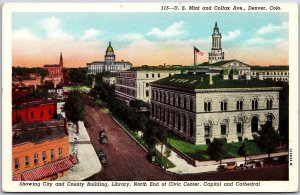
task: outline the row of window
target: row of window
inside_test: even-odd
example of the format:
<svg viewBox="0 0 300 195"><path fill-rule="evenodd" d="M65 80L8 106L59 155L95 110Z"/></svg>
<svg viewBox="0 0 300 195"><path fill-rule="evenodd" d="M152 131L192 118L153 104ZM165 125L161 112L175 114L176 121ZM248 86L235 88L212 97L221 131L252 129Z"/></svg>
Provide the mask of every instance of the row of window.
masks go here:
<svg viewBox="0 0 300 195"><path fill-rule="evenodd" d="M189 132L190 137L194 136L194 122L192 118L189 119L185 116L181 116L181 114L180 113L172 112L160 107L157 107L153 106L152 109L152 117L155 118L160 121L167 124L167 125L171 125L171 127L176 128L186 133L188 130Z"/></svg>
<svg viewBox="0 0 300 195"><path fill-rule="evenodd" d="M155 74L153 73L151 74L152 78L155 78ZM149 78L149 74L147 72L146 77L147 78ZM160 73L159 74L158 72L157 77L160 78Z"/></svg>
<svg viewBox="0 0 300 195"><path fill-rule="evenodd" d="M169 104L170 105L174 106L187 110L193 111L193 108L194 102L192 98L183 98L183 102L181 102L181 98L179 97L176 98L175 95L168 95L167 97L167 94L160 91L161 92L152 92L152 99L153 99L160 102Z"/></svg>
<svg viewBox="0 0 300 195"><path fill-rule="evenodd" d="M207 112L211 112L212 107L211 103L212 104L210 100L208 100L204 102L204 111ZM220 105L220 110L223 111L227 111L228 109L228 105L227 101L223 100ZM243 110L243 106L244 106L243 100L238 100L236 103L236 110ZM252 110L257 110L258 108L258 100L256 99L251 100ZM268 109L272 109L273 107L273 101L272 99L268 99L266 102L266 108Z"/></svg>
<svg viewBox="0 0 300 195"><path fill-rule="evenodd" d="M33 156L33 161L34 165L37 165L39 162L39 154L37 153L36 152ZM24 159L24 165L25 167L29 167L30 165L30 158L29 156L25 156ZM15 170L17 170L21 167L20 166L19 158L15 158L14 161L15 166ZM53 160L55 159L55 149L51 149L50 154L50 159ZM47 160L47 155L46 151L43 151L42 154L42 162L48 161ZM58 156L61 157L62 155L62 147L59 147L58 150Z"/></svg>

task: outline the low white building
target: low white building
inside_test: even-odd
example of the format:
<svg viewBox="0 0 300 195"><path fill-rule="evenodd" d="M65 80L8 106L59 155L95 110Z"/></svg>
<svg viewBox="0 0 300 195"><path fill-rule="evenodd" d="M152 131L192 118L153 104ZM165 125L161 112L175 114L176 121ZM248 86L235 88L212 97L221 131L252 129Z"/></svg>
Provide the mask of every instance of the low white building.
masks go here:
<svg viewBox="0 0 300 195"><path fill-rule="evenodd" d="M115 85L116 83L116 77L114 76L103 76L102 78L103 82L108 84L111 85Z"/></svg>
<svg viewBox="0 0 300 195"><path fill-rule="evenodd" d="M116 82L115 92L117 98L128 103L132 100L141 100L145 102L149 103L150 97L151 92L150 83L157 80L168 77L172 75L181 73L180 67L155 67L146 66L142 67L135 67L129 70L125 71L117 71Z"/></svg>
<svg viewBox="0 0 300 195"><path fill-rule="evenodd" d="M248 80L224 80L220 76L194 75L174 75L174 76L159 80L150 84L151 88L150 118L154 121L162 125L192 143L197 144L205 144L210 142L215 138L226 138L227 142L235 142L246 138L250 140L253 139L253 135L259 131L261 125L270 122L276 130L278 130L279 120L279 95L280 87L274 87L273 84L256 79Z"/></svg>

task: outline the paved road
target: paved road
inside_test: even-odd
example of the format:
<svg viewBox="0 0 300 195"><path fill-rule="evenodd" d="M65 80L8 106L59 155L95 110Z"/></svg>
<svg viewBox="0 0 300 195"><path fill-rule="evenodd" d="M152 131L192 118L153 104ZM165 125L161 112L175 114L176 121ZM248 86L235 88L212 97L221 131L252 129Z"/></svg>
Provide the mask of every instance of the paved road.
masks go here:
<svg viewBox="0 0 300 195"><path fill-rule="evenodd" d="M171 180L175 178L169 174L165 174L163 170L160 169L156 166L148 162L146 158L146 152L130 137L124 131L112 118L101 110L94 108L90 106L86 106L86 111L87 115L85 119L91 126L87 129L91 139L93 145L96 150L102 147L107 155L109 163L100 173L88 179L89 180ZM99 144L99 140L98 131L100 127L103 127L107 136L108 144L103 145Z"/></svg>
<svg viewBox="0 0 300 195"><path fill-rule="evenodd" d="M96 150L102 147L107 155L109 163L106 167L103 168L101 172L87 179L88 180L106 181L117 180L121 181L124 180L130 181L134 180L138 181L139 180L288 180L288 165L280 165L269 167L265 167L253 169L227 172L217 172L183 175L179 175L165 172L158 167L150 163L146 158L146 152L130 137L123 130L108 114L103 112L101 109L88 106L86 106L86 116L85 120L91 125L87 130L90 136L92 144ZM100 127L105 128L108 140L108 144L104 145L99 144L98 133Z"/></svg>

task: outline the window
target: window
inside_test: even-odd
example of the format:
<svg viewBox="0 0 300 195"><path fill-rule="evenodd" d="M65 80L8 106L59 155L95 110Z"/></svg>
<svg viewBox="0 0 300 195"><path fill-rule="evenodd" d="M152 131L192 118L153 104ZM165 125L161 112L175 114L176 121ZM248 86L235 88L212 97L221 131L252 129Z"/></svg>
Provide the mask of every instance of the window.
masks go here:
<svg viewBox="0 0 300 195"><path fill-rule="evenodd" d="M160 73L158 73L158 78L160 78Z"/></svg>
<svg viewBox="0 0 300 195"><path fill-rule="evenodd" d="M154 76L156 75L152 74L152 78L156 77Z"/></svg>
<svg viewBox="0 0 300 195"><path fill-rule="evenodd" d="M146 91L146 97L150 96L149 95L149 91L147 89Z"/></svg>
<svg viewBox="0 0 300 195"><path fill-rule="evenodd" d="M223 100L221 103L221 111L227 111L227 101Z"/></svg>
<svg viewBox="0 0 300 195"><path fill-rule="evenodd" d="M163 101L165 104L167 100L167 94L165 92L163 98L164 98Z"/></svg>
<svg viewBox="0 0 300 195"><path fill-rule="evenodd" d="M258 132L258 117L256 116L254 116L251 121L251 132L253 133L254 132Z"/></svg>
<svg viewBox="0 0 300 195"><path fill-rule="evenodd" d="M178 99L178 105L176 106L181 107L181 100L179 96Z"/></svg>
<svg viewBox="0 0 300 195"><path fill-rule="evenodd" d="M225 124L221 124L221 135L226 135L226 125Z"/></svg>
<svg viewBox="0 0 300 195"><path fill-rule="evenodd" d="M267 107L266 105L267 109L272 109L273 105L273 100L272 99L268 99L267 102Z"/></svg>
<svg viewBox="0 0 300 195"><path fill-rule="evenodd" d="M30 115L31 119L34 118L34 113L32 112L30 112Z"/></svg>
<svg viewBox="0 0 300 195"><path fill-rule="evenodd" d="M58 155L61 156L62 156L62 147L59 147L58 150Z"/></svg>
<svg viewBox="0 0 300 195"><path fill-rule="evenodd" d="M178 114L177 117L177 128L180 129L181 129L181 121L180 114Z"/></svg>
<svg viewBox="0 0 300 195"><path fill-rule="evenodd" d="M175 106L176 99L174 94L173 97L172 105Z"/></svg>
<svg viewBox="0 0 300 195"><path fill-rule="evenodd" d="M257 99L253 99L252 102L252 110L254 110L258 109L258 100Z"/></svg>
<svg viewBox="0 0 300 195"><path fill-rule="evenodd" d="M210 112L211 110L211 102L210 101L206 101L205 103L204 101L204 111L206 112Z"/></svg>
<svg viewBox="0 0 300 195"><path fill-rule="evenodd" d="M239 110L243 110L243 101L242 100L238 100L236 105L236 109Z"/></svg>
<svg viewBox="0 0 300 195"><path fill-rule="evenodd" d="M183 101L184 106L183 104L184 109L187 109L187 103L186 98L184 98L184 103Z"/></svg>
<svg viewBox="0 0 300 195"><path fill-rule="evenodd" d="M54 149L51 149L51 159L54 159L55 157L55 153Z"/></svg>
<svg viewBox="0 0 300 195"><path fill-rule="evenodd" d="M15 170L18 170L20 167L19 163L19 159L17 157L14 161L15 166Z"/></svg>
<svg viewBox="0 0 300 195"><path fill-rule="evenodd" d="M146 74L146 78L150 77L148 76L150 75Z"/></svg>
<svg viewBox="0 0 300 195"><path fill-rule="evenodd" d="M46 151L43 151L42 154L42 160L45 161L46 161Z"/></svg>
<svg viewBox="0 0 300 195"><path fill-rule="evenodd" d="M190 137L193 137L194 135L194 127L193 122L194 124L193 119L190 118L189 125L189 129L190 133L189 131Z"/></svg>
<svg viewBox="0 0 300 195"><path fill-rule="evenodd" d="M204 128L205 137L210 137L210 126L209 125L205 125Z"/></svg>
<svg viewBox="0 0 300 195"><path fill-rule="evenodd" d="M242 123L240 122L239 121L236 125L236 131L239 135L240 134L242 133Z"/></svg>
<svg viewBox="0 0 300 195"><path fill-rule="evenodd" d="M40 116L42 119L43 115L43 111L40 112Z"/></svg>
<svg viewBox="0 0 300 195"><path fill-rule="evenodd" d="M36 152L34 155L34 163L35 165L38 164L38 154Z"/></svg>
<svg viewBox="0 0 300 195"><path fill-rule="evenodd" d="M149 87L149 83L146 83L146 87Z"/></svg>
<svg viewBox="0 0 300 195"><path fill-rule="evenodd" d="M189 106L190 111L193 111L193 101L194 100L190 99L190 108Z"/></svg>
<svg viewBox="0 0 300 195"><path fill-rule="evenodd" d="M30 165L29 160L29 156L25 156L25 167L28 167Z"/></svg>

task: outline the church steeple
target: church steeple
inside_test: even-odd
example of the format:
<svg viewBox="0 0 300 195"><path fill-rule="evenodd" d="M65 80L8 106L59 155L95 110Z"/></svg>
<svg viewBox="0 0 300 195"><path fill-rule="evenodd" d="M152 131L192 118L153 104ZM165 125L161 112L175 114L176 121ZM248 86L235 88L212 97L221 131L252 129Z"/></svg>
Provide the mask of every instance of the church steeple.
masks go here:
<svg viewBox="0 0 300 195"><path fill-rule="evenodd" d="M63 61L62 52L60 52L60 59L59 64L62 68L63 66Z"/></svg>

